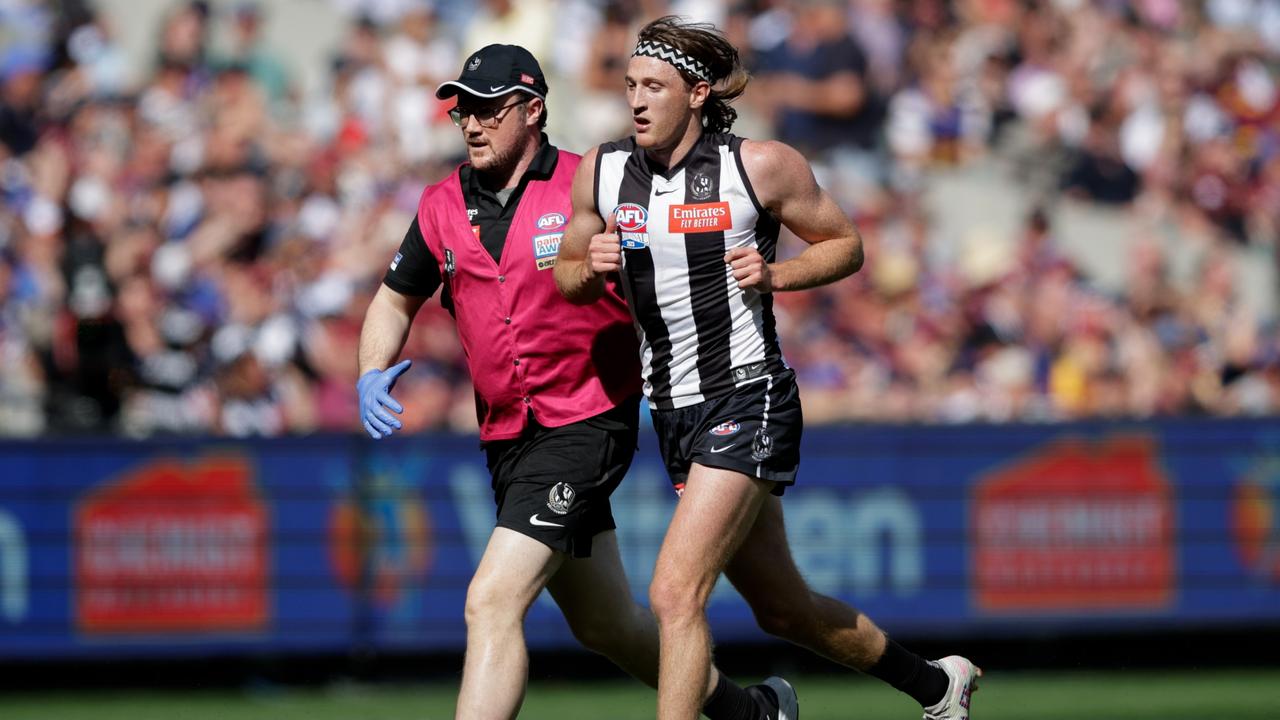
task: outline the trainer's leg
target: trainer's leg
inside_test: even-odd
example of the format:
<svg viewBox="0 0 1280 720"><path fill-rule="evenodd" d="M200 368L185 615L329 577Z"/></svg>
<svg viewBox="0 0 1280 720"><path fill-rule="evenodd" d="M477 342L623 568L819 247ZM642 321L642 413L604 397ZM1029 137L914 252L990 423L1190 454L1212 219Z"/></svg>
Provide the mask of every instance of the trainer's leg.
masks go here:
<svg viewBox="0 0 1280 720"><path fill-rule="evenodd" d="M762 500L772 485L736 472L704 466L694 463L659 552L650 589L650 603L658 622L661 642L658 700L659 720L693 720L697 718L712 664L711 639L705 614L707 601L721 572L753 525Z"/></svg>
<svg viewBox="0 0 1280 720"><path fill-rule="evenodd" d="M548 589L560 607L576 638L587 648L608 658L625 671L651 687L658 687L659 657L659 634L653 613L635 601L630 591L621 560L614 531L607 531L593 537L592 557L586 558L568 558L548 584ZM701 698L702 713L712 720L753 720L766 716L773 706L762 706L753 694L711 667Z"/></svg>
<svg viewBox="0 0 1280 720"><path fill-rule="evenodd" d="M656 688L658 681L658 640L657 627L652 613L635 602L628 585L618 549L615 530L597 534L592 540L592 556L587 558L567 558L546 586L562 611L575 637L585 647L608 658L626 672L652 688Z"/></svg>
<svg viewBox="0 0 1280 720"><path fill-rule="evenodd" d="M948 689L947 674L889 640L870 618L848 604L812 591L796 567L787 541L781 503L779 497L769 496L758 513L755 524L725 569L726 576L751 607L759 625L766 632L806 648L837 663L871 674L910 695L926 707L936 703Z"/></svg>
<svg viewBox="0 0 1280 720"><path fill-rule="evenodd" d="M494 531L468 589L465 608L467 631L467 646L463 675L456 713L457 720L510 720L516 717L523 700L527 681L528 659L523 630L524 619L530 606L562 563L564 556L538 541L506 528L498 527Z"/></svg>

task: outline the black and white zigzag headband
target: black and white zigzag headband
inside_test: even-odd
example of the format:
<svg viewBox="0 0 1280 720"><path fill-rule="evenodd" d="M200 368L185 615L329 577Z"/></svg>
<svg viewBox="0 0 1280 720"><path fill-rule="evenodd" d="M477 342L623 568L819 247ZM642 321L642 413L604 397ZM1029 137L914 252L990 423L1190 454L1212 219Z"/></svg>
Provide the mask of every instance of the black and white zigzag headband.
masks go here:
<svg viewBox="0 0 1280 720"><path fill-rule="evenodd" d="M650 40L639 43L632 56L647 56L656 58L690 74L697 79L711 84L713 82L709 68L703 63L673 46L665 43Z"/></svg>

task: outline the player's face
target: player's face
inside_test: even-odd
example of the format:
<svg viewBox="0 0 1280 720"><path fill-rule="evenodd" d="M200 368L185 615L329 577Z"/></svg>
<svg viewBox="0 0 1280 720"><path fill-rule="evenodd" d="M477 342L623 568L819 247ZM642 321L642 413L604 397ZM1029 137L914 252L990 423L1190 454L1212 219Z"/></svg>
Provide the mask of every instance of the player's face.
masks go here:
<svg viewBox="0 0 1280 720"><path fill-rule="evenodd" d="M646 56L633 56L630 60L625 78L627 99L632 111L636 141L639 146L645 148L664 149L677 146L687 130L692 112L693 93L691 89L677 69L664 61Z"/></svg>
<svg viewBox="0 0 1280 720"><path fill-rule="evenodd" d="M516 161L523 145L527 122L533 121L527 113L527 102L541 102L535 99L531 100L522 93L511 93L497 98L481 98L464 94L459 95L458 109L460 125L467 148L468 158L473 168L482 172L499 171Z"/></svg>

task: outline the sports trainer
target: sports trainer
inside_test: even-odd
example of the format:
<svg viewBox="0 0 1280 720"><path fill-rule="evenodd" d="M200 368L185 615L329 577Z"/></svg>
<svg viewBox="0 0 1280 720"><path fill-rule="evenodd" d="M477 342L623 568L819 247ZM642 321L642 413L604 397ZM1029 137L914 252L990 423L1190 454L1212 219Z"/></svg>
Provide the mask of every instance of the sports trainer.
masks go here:
<svg viewBox="0 0 1280 720"><path fill-rule="evenodd" d="M810 591L790 556L779 495L796 480L803 418L795 378L781 355L772 307L772 292L801 290L833 282L856 272L864 262L861 239L852 223L817 183L806 159L787 144L746 140L728 133L737 114L728 103L742 94L749 80L733 47L714 26L663 17L643 27L626 72L626 96L633 113L635 136L588 151L573 181L573 211L554 276L563 294L575 302L592 303L605 294L606 282L618 272L640 336L644 383L663 459L680 498L657 560L649 597L662 637L658 716L665 720L695 718L712 652L705 605L718 577L724 572L752 608L762 628L835 661L878 677L921 702L926 719L968 718L969 695L981 671L958 655L929 663L888 638L869 618L843 603ZM774 260L781 225L809 244L801 254L782 263Z"/></svg>
<svg viewBox="0 0 1280 720"><path fill-rule="evenodd" d="M657 687L658 637L652 613L634 603L619 556L609 498L629 468L637 444L639 386L636 340L628 312L615 288L604 289L593 303L580 307L569 304L556 290L551 270L571 207L569 187L581 157L550 146L545 135L547 85L535 57L519 46L490 45L469 56L458 80L441 84L436 96L459 98L451 118L462 130L470 162L423 192L417 213L366 314L359 347L359 400L362 425L375 440L402 427L396 415L404 409L389 393L411 361L396 363L416 312L442 286L442 301L454 316L475 387L480 431L497 504L497 524L466 594L467 650L457 709L458 719L515 718L524 698L528 661L522 623L529 607L544 587L549 589L578 640L650 686ZM790 689L779 677L745 690L712 669L704 669L698 703L713 720L795 720L777 715L777 697Z"/></svg>

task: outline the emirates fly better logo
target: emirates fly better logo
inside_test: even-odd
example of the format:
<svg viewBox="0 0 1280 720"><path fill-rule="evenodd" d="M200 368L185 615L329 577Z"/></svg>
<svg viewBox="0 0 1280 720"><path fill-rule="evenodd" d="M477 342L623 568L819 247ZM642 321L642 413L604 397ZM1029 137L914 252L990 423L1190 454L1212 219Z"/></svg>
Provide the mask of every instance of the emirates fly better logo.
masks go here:
<svg viewBox="0 0 1280 720"><path fill-rule="evenodd" d="M711 203L672 205L670 209L668 230L673 233L723 232L732 228L732 219L728 201Z"/></svg>

